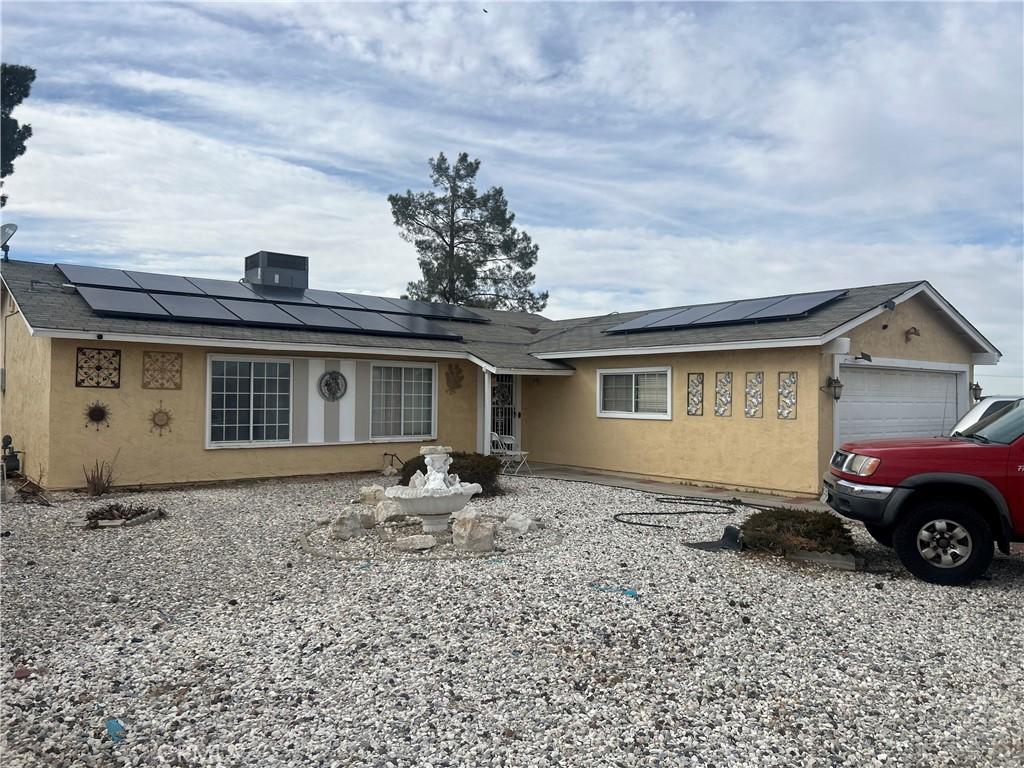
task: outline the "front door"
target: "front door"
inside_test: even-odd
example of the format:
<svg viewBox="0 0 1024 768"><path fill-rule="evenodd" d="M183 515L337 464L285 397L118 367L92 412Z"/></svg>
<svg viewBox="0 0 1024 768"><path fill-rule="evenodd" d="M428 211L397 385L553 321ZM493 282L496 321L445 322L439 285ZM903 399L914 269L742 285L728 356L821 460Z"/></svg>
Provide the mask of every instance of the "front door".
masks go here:
<svg viewBox="0 0 1024 768"><path fill-rule="evenodd" d="M500 435L507 435L514 436L518 441L520 437L519 430L520 414L519 407L519 382L517 376L506 374L495 374L492 379L492 391L491 406L492 410L491 423L491 430Z"/></svg>

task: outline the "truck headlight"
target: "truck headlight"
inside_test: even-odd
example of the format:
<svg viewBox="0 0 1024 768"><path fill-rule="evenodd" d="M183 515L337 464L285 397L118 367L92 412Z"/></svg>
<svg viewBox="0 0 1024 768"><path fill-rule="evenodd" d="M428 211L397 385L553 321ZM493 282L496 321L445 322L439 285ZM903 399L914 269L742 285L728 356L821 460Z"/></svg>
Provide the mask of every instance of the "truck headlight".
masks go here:
<svg viewBox="0 0 1024 768"><path fill-rule="evenodd" d="M877 469L881 462L879 458L855 454L850 454L844 464L842 470L848 473L857 475L861 477L866 477L872 475Z"/></svg>

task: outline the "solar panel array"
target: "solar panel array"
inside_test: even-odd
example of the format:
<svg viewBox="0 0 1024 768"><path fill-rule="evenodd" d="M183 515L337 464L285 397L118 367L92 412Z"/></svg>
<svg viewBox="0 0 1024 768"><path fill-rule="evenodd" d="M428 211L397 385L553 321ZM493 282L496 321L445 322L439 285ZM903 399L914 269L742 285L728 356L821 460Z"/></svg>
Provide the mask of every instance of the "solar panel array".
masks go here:
<svg viewBox="0 0 1024 768"><path fill-rule="evenodd" d="M96 313L103 316L146 318L177 321L334 331L348 333L460 340L462 336L430 321L438 320L488 323L481 315L453 305L310 289L300 290L280 289L224 280L186 277L84 266L60 264L56 266Z"/></svg>
<svg viewBox="0 0 1024 768"><path fill-rule="evenodd" d="M845 289L822 292L772 297L686 307L679 307L651 312L607 329L605 333L618 334L679 329L691 327L736 324L774 320L783 320L803 317L846 294Z"/></svg>

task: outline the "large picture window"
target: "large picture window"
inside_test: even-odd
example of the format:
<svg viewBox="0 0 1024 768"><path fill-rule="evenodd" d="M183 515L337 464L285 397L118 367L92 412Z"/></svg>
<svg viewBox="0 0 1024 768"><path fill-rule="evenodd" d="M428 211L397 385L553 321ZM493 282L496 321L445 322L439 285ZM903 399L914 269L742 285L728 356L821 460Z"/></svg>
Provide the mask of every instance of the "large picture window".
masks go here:
<svg viewBox="0 0 1024 768"><path fill-rule="evenodd" d="M603 369L598 371L598 416L616 418L671 419L671 372L669 368L644 368L642 369Z"/></svg>
<svg viewBox="0 0 1024 768"><path fill-rule="evenodd" d="M372 369L371 386L371 438L433 437L434 370L432 366L374 365Z"/></svg>
<svg viewBox="0 0 1024 768"><path fill-rule="evenodd" d="M291 438L291 363L287 361L268 360L212 359L210 363L210 443L249 443L288 442Z"/></svg>

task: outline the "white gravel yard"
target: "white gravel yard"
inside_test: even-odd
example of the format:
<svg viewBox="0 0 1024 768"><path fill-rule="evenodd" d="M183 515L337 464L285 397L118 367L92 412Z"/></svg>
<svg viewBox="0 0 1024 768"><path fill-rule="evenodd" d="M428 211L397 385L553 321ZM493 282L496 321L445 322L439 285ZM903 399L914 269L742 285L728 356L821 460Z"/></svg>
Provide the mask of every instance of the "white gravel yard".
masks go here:
<svg viewBox="0 0 1024 768"><path fill-rule="evenodd" d="M1024 557L997 557L989 579L968 588L941 588L896 575L830 571L771 559L694 550L683 543L714 539L743 515L679 517L676 530L645 529L612 522L614 512L667 508L634 491L540 479L506 479L510 494L478 506L543 516L549 528L528 535L559 540L549 547L468 560L342 562L303 554L297 537L368 481L367 476L319 481L280 482L116 496L117 500L164 506L170 518L122 530L81 531L67 526L96 500L67 500L52 508L10 504L3 509L2 570L4 766L202 765L223 766L1020 766L1024 760ZM125 728L121 742L112 741L105 724L114 717ZM885 555L857 528L857 541L870 554ZM15 680L19 666L37 671Z"/></svg>

